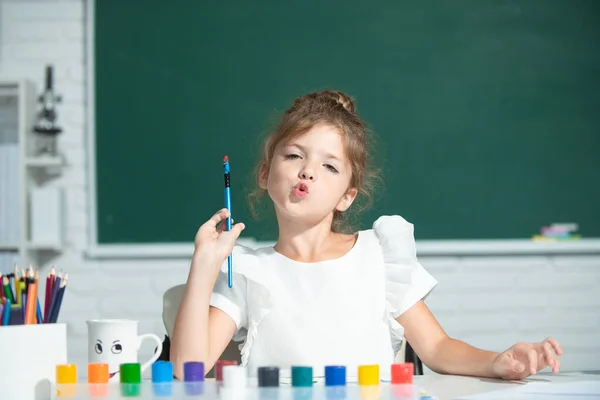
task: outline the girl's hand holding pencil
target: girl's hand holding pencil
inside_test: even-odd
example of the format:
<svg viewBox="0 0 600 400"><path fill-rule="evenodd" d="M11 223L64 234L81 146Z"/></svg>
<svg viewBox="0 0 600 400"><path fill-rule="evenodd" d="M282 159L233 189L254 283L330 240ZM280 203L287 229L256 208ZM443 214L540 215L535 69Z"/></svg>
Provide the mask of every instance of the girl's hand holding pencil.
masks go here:
<svg viewBox="0 0 600 400"><path fill-rule="evenodd" d="M19 269L15 266L15 273L0 277L0 282L2 289L0 293L0 325L25 324L56 323L58 318L68 280L68 275L63 276L61 271L57 276L53 267L46 280L43 313L39 299L39 270L34 272L32 266L27 270L23 270L19 277Z"/></svg>
<svg viewBox="0 0 600 400"><path fill-rule="evenodd" d="M216 213L198 229L195 239L195 243L194 258L199 258L203 260L202 264L207 263L214 265L218 265L219 268L232 251L236 241L245 227L244 223L239 223L232 225L231 231L227 231L224 221L229 217L230 213L225 207Z"/></svg>

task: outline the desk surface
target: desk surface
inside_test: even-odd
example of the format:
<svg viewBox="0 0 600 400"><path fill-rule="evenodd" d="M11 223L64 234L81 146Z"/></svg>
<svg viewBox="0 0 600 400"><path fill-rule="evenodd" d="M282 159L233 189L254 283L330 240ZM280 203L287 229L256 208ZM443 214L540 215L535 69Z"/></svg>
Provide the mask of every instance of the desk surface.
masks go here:
<svg viewBox="0 0 600 400"><path fill-rule="evenodd" d="M583 381L600 380L600 371L591 371L587 372L566 372L555 375L551 373L540 373L530 377L523 381L511 381L492 379L433 374L431 375L415 376L415 383L425 390L428 395L434 396L439 400L450 400L460 397L513 388L520 385L526 385L535 382L560 383L564 382Z"/></svg>

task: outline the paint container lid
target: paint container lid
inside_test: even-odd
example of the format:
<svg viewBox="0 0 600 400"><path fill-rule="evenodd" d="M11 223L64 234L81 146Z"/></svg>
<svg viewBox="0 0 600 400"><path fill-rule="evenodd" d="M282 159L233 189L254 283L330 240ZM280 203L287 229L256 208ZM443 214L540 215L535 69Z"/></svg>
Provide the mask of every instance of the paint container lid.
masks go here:
<svg viewBox="0 0 600 400"><path fill-rule="evenodd" d="M325 386L342 386L346 385L346 366L325 366Z"/></svg>
<svg viewBox="0 0 600 400"><path fill-rule="evenodd" d="M109 365L105 363L88 363L88 383L99 384L104 384L109 382Z"/></svg>
<svg viewBox="0 0 600 400"><path fill-rule="evenodd" d="M223 387L227 388L236 389L242 389L247 387L247 371L246 367L242 366L234 365L226 365L222 367Z"/></svg>
<svg viewBox="0 0 600 400"><path fill-rule="evenodd" d="M291 369L292 382L292 386L297 387L308 387L313 386L313 371L312 367L308 366L292 366Z"/></svg>
<svg viewBox="0 0 600 400"><path fill-rule="evenodd" d="M276 366L264 366L258 368L258 387L275 387L279 386L279 368Z"/></svg>
<svg viewBox="0 0 600 400"><path fill-rule="evenodd" d="M359 385L363 386L372 385L379 385L380 381L379 374L379 365L363 365L358 367L358 379Z"/></svg>
<svg viewBox="0 0 600 400"><path fill-rule="evenodd" d="M195 361L184 362L184 382L204 382L204 363Z"/></svg>
<svg viewBox="0 0 600 400"><path fill-rule="evenodd" d="M120 383L141 383L141 367L140 363L124 363L120 365Z"/></svg>
<svg viewBox="0 0 600 400"><path fill-rule="evenodd" d="M56 366L56 384L73 384L77 383L77 364L60 364Z"/></svg>
<svg viewBox="0 0 600 400"><path fill-rule="evenodd" d="M173 364L168 361L157 361L152 364L152 382L156 383L173 382Z"/></svg>

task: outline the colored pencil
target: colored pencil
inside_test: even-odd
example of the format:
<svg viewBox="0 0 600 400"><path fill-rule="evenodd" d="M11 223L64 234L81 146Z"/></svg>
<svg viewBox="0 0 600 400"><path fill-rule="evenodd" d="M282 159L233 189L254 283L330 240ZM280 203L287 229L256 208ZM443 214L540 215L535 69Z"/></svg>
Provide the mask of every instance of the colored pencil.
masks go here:
<svg viewBox="0 0 600 400"><path fill-rule="evenodd" d="M227 154L223 158L224 180L224 194L225 206L229 212L229 216L226 220L226 230L230 231L232 227L231 191L230 190L230 167L229 160ZM232 271L232 254L228 254L228 285L231 289L233 280Z"/></svg>
<svg viewBox="0 0 600 400"><path fill-rule="evenodd" d="M9 287L13 298L15 302L18 302L18 300L16 297L16 292L14 289L14 274L12 273L10 273L6 275L9 281ZM13 304L15 304L14 302Z"/></svg>
<svg viewBox="0 0 600 400"><path fill-rule="evenodd" d="M8 324L9 326L10 316L10 309L11 301L8 299L6 299L6 302L4 308L4 314L3 325L7 326Z"/></svg>
<svg viewBox="0 0 600 400"><path fill-rule="evenodd" d="M9 279L6 275L5 277L4 275L2 283L4 287L5 297L12 302L14 302L15 301L13 296L12 294L12 290L10 287Z"/></svg>
<svg viewBox="0 0 600 400"><path fill-rule="evenodd" d="M35 323L38 324L44 323L42 322L44 321L43 318L41 308L39 301L39 298L37 298L36 301L36 319Z"/></svg>
<svg viewBox="0 0 600 400"><path fill-rule="evenodd" d="M19 303L21 298L20 281L18 273L18 269L16 265L15 264L14 271L14 281L16 297L16 302Z"/></svg>
<svg viewBox="0 0 600 400"><path fill-rule="evenodd" d="M21 282L21 287L22 291L21 298L21 310L23 323L25 324L26 319L25 318L26 307L27 299L27 294L24 288L25 287L25 283L23 282Z"/></svg>
<svg viewBox="0 0 600 400"><path fill-rule="evenodd" d="M27 293L27 301L25 317L25 324L33 324L35 320L35 310L36 304L35 300L36 290L36 283L30 283Z"/></svg>
<svg viewBox="0 0 600 400"><path fill-rule="evenodd" d="M39 271L37 267L34 274L34 282L36 286L35 295L34 300L35 298L35 307L34 322L31 322L36 324L43 323L43 321L41 311L41 305L40 307L38 292L39 294Z"/></svg>
<svg viewBox="0 0 600 400"><path fill-rule="evenodd" d="M53 286L52 293L51 291L50 305L47 318L45 321L46 323L50 322L50 319L58 293L59 288L62 280L62 271L60 271L56 277Z"/></svg>
<svg viewBox="0 0 600 400"><path fill-rule="evenodd" d="M55 304L51 312L51 316L50 321L52 323L56 323L57 321L60 310L62 303L66 286L68 282L68 274L65 274L65 278L61 281L59 290Z"/></svg>

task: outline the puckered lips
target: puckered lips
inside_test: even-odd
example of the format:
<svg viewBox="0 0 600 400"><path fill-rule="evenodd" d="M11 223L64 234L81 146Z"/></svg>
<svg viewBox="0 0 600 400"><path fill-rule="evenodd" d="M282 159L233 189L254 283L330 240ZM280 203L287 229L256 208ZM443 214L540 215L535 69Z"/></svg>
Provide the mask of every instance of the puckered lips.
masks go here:
<svg viewBox="0 0 600 400"><path fill-rule="evenodd" d="M293 195L299 198L305 198L309 193L308 186L304 183L300 182L293 187Z"/></svg>

